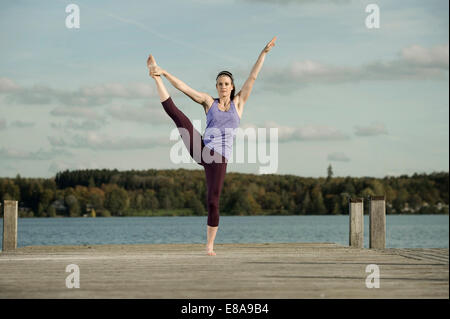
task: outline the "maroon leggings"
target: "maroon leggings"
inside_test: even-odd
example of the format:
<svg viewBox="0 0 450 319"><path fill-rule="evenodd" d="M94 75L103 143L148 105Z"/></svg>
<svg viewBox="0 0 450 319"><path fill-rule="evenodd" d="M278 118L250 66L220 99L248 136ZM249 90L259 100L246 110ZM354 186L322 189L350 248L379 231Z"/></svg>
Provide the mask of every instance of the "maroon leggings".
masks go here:
<svg viewBox="0 0 450 319"><path fill-rule="evenodd" d="M207 188L207 200L208 218L207 222L208 226L215 227L219 225L219 201L227 166L227 160L219 153L209 149L205 145L201 135L193 126L191 122L184 113L180 111L170 97L162 103L165 111L172 119L179 129L181 137L191 156L198 164L203 166L205 171Z"/></svg>

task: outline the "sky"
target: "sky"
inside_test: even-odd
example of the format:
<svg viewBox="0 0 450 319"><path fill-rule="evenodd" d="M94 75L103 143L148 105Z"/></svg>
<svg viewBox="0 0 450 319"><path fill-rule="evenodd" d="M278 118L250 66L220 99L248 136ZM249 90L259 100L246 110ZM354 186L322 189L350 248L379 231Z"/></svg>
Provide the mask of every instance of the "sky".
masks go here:
<svg viewBox="0 0 450 319"><path fill-rule="evenodd" d="M169 140L175 125L161 107L154 80L147 74L146 59L151 52L158 65L193 88L216 97L215 77L221 70L233 72L237 91L241 88L263 48L276 35L276 45L267 55L244 110L240 123L242 128L278 128L276 161L274 173L311 177L326 177L328 165L332 166L334 176L381 177L449 171L449 1L277 0L217 0L115 1L58 0L28 1L0 1L0 177L51 177L63 170L90 169L146 170L151 169L202 169L197 163L175 163L169 155L178 141ZM206 117L203 108L163 79L167 88L177 106L190 118L202 134L206 128ZM226 172L261 174L262 161L247 162L231 161ZM80 28L68 28L66 6L76 4L79 8ZM379 28L368 28L366 7L373 3L379 7ZM242 144L249 150L251 141Z"/></svg>

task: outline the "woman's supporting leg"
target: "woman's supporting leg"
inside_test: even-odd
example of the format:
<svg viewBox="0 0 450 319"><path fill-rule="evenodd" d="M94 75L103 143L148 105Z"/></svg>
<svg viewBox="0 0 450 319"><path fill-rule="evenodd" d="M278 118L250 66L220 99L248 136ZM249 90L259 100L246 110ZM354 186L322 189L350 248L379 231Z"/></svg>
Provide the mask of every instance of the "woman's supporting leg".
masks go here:
<svg viewBox="0 0 450 319"><path fill-rule="evenodd" d="M219 163L212 163L204 165L205 172L207 185L207 206L208 210L207 231L207 243L206 248L209 255L216 255L213 251L213 247L215 238L217 232L219 221L219 206L220 196L226 172L227 163L225 162Z"/></svg>

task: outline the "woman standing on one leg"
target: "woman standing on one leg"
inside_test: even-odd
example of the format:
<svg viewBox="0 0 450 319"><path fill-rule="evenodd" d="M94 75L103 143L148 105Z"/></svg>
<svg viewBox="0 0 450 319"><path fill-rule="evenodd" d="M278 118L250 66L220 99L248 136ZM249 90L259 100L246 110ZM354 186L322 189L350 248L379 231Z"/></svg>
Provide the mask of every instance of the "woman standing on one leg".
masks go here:
<svg viewBox="0 0 450 319"><path fill-rule="evenodd" d="M276 36L264 48L258 58L240 92L236 96L233 75L227 71L220 72L216 78L216 87L219 98L215 99L206 93L196 91L157 65L154 58L151 54L147 61L151 77L155 79L160 100L166 112L173 120L176 125L180 130L180 134L193 159L205 169L207 189L208 216L207 229L207 241L206 248L208 255L215 255L213 248L219 221L219 201L227 166L228 159L231 154L234 135L234 131L239 125L244 106L251 92L253 85L262 66L266 55L275 44ZM160 75L165 76L173 86L183 92L193 100L203 106L207 119L207 125L203 138L193 126L190 120L176 107L166 89Z"/></svg>

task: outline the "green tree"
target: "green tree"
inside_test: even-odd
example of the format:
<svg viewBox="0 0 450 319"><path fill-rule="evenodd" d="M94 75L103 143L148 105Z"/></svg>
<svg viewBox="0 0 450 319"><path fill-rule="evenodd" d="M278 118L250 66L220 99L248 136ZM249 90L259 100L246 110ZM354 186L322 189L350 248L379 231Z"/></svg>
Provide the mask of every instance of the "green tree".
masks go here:
<svg viewBox="0 0 450 319"><path fill-rule="evenodd" d="M94 187L96 186L95 181L92 175L89 179L88 186L90 187Z"/></svg>
<svg viewBox="0 0 450 319"><path fill-rule="evenodd" d="M280 209L281 207L281 198L279 194L271 191L272 192L266 192L266 194L264 200L264 208L270 210L275 211Z"/></svg>
<svg viewBox="0 0 450 319"><path fill-rule="evenodd" d="M6 179L8 180L2 180L0 183L0 192L2 201L5 200L15 200L20 201L20 190L19 186L15 184L12 180Z"/></svg>
<svg viewBox="0 0 450 319"><path fill-rule="evenodd" d="M111 210L112 215L117 216L124 215L126 210L129 206L129 200L127 192L123 188L115 187L105 193L105 201L104 205L110 212Z"/></svg>
<svg viewBox="0 0 450 319"><path fill-rule="evenodd" d="M143 198L144 196L143 203L144 208L153 210L153 211L159 208L160 205L159 204L158 198L156 197L155 192L153 189L147 189L144 193Z"/></svg>
<svg viewBox="0 0 450 319"><path fill-rule="evenodd" d="M338 201L335 201L334 206L332 212L333 215L336 215L341 214L341 208Z"/></svg>
<svg viewBox="0 0 450 319"><path fill-rule="evenodd" d="M312 209L312 213L317 214L326 214L327 210L324 203L321 189L319 185L315 186L317 187L314 187L311 193Z"/></svg>
<svg viewBox="0 0 450 319"><path fill-rule="evenodd" d="M72 195L67 195L65 198L65 203L69 210L69 216L72 217L79 217L81 212L78 200L75 196L71 194Z"/></svg>
<svg viewBox="0 0 450 319"><path fill-rule="evenodd" d="M189 208L191 208L192 209L194 214L200 216L205 215L205 208L204 206L198 198L194 196L191 196L189 202Z"/></svg>
<svg viewBox="0 0 450 319"><path fill-rule="evenodd" d="M47 213L48 217L55 217L57 216L55 208L51 205L47 208Z"/></svg>
<svg viewBox="0 0 450 319"><path fill-rule="evenodd" d="M330 164L327 169L327 181L330 181L332 179L333 173L332 167L331 164Z"/></svg>
<svg viewBox="0 0 450 319"><path fill-rule="evenodd" d="M312 203L310 193L308 190L305 194L305 195L301 204L301 206L300 213L305 215L311 212L312 207Z"/></svg>

